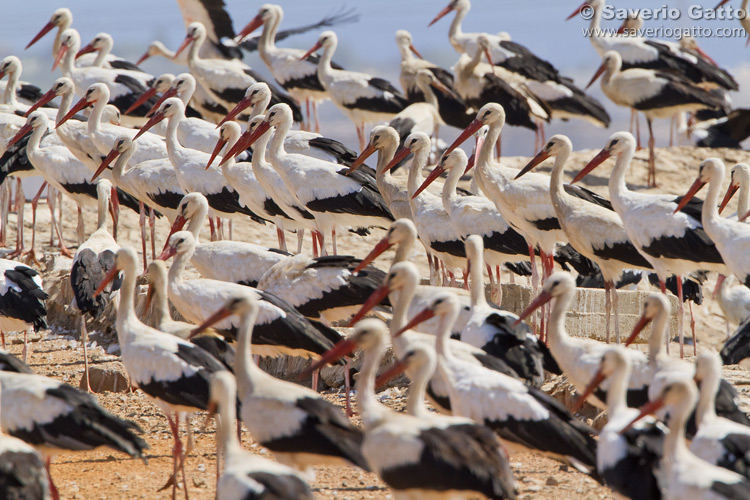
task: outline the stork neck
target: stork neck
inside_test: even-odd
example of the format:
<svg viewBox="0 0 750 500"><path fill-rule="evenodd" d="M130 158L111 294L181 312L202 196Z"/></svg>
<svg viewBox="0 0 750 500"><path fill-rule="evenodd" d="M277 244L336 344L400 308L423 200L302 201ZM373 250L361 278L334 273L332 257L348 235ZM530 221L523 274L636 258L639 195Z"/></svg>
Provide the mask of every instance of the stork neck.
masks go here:
<svg viewBox="0 0 750 500"><path fill-rule="evenodd" d="M258 51L261 58L267 66L271 66L269 55L276 49L275 40L278 28L282 20L282 15L274 16L269 22L265 23L258 44Z"/></svg>
<svg viewBox="0 0 750 500"><path fill-rule="evenodd" d="M653 321L652 331L649 340L649 351L648 358L649 364L653 364L660 360L669 357L666 351L665 340L667 334L669 315L667 310L663 309L658 312Z"/></svg>
<svg viewBox="0 0 750 500"><path fill-rule="evenodd" d="M399 289L391 291L389 295L389 299L393 308L393 313L390 325L390 331L392 335L402 328L407 324L407 315L408 309L416 290L417 285L416 281L410 280Z"/></svg>
<svg viewBox="0 0 750 500"><path fill-rule="evenodd" d="M412 198L414 194L422 183L423 181L422 170L426 164L430 152L428 146L420 149L413 153L412 165L408 175L407 185L409 201L412 206L414 201ZM417 198L426 196L426 193L422 192Z"/></svg>
<svg viewBox="0 0 750 500"><path fill-rule="evenodd" d="M98 132L100 127L103 114L107 104L106 100L102 99L97 99L94 104L90 115L87 121L87 130L89 135L92 135Z"/></svg>
<svg viewBox="0 0 750 500"><path fill-rule="evenodd" d="M446 208L457 196L457 186L463 173L462 169L457 166L455 166L448 170L448 174L442 190L442 198L443 204Z"/></svg>
<svg viewBox="0 0 750 500"><path fill-rule="evenodd" d="M110 53L112 48L111 46L105 46L97 52L97 54L91 66L94 67L102 67L107 57Z"/></svg>
<svg viewBox="0 0 750 500"><path fill-rule="evenodd" d="M197 38L193 40L188 52L188 61L189 65L193 65L199 61L200 57L199 53L205 41L206 37L203 33L197 37Z"/></svg>
<svg viewBox="0 0 750 500"><path fill-rule="evenodd" d="M356 385L358 410L362 416L363 422L366 429L371 428L378 424L387 413L388 410L378 402L375 390L375 380L380 361L385 351L385 344L379 343L366 351L363 364Z"/></svg>
<svg viewBox="0 0 750 500"><path fill-rule="evenodd" d="M177 165L178 163L175 157L176 154L184 148L180 143L177 135L177 131L184 114L176 113L168 117L168 124L165 135L166 146L169 158L173 165Z"/></svg>
<svg viewBox="0 0 750 500"><path fill-rule="evenodd" d="M417 81L417 86L424 96L426 102L432 106L433 106L435 110L438 110L438 101L434 91L431 85L425 83L418 78Z"/></svg>
<svg viewBox="0 0 750 500"><path fill-rule="evenodd" d="M715 399L720 387L720 375L712 370L702 381L700 385L699 399L696 410L696 424L699 428L704 422L708 422L717 418L715 406Z"/></svg>
<svg viewBox="0 0 750 500"><path fill-rule="evenodd" d="M168 280L170 284L180 282L182 281L185 269L193 254L194 249L187 252L179 253L174 257L174 261L168 272Z"/></svg>
<svg viewBox="0 0 750 500"><path fill-rule="evenodd" d="M151 286L153 286L153 314L155 323L157 327L165 322L172 320L168 304L168 296L166 276L164 275L160 275Z"/></svg>
<svg viewBox="0 0 750 500"><path fill-rule="evenodd" d="M376 169L376 176L379 178L391 178L391 174L390 171L385 171L385 168L392 159L395 154L399 144L396 142L389 141L378 151L378 159Z"/></svg>
<svg viewBox="0 0 750 500"><path fill-rule="evenodd" d="M407 398L406 412L416 417L423 418L429 414L425 403L427 387L432 374L428 372L427 367L421 367L412 379Z"/></svg>
<svg viewBox="0 0 750 500"><path fill-rule="evenodd" d="M57 123L67 114L70 109L73 100L74 94L73 90L62 94L60 103L56 117L55 122Z"/></svg>
<svg viewBox="0 0 750 500"><path fill-rule="evenodd" d="M240 324L238 334L238 349L235 368L240 386L244 387L248 384L248 389L252 391L253 381L261 370L253 361L252 344L252 338L254 326L258 315L257 308L252 308L255 310L250 310L244 313L240 317Z"/></svg>
<svg viewBox="0 0 750 500"><path fill-rule="evenodd" d="M41 139L45 132L45 127L38 126L33 128L31 135L28 140L26 149L28 154L33 155L38 152L40 145Z"/></svg>
<svg viewBox="0 0 750 500"><path fill-rule="evenodd" d="M468 13L468 9L457 9L453 20L450 26L449 31L449 39L452 45L456 51L460 54L463 52L463 48L458 42L458 38L463 36L462 26L461 25L463 20Z"/></svg>
<svg viewBox="0 0 750 500"><path fill-rule="evenodd" d="M271 164L275 167L279 162L283 161L284 156L286 156L286 152L284 146L284 142L291 126L290 120L284 120L276 126L276 129L270 142L270 148L267 150Z"/></svg>
<svg viewBox="0 0 750 500"><path fill-rule="evenodd" d="M189 104L196 90L197 82L194 80L192 80L192 83L188 84L182 91L178 92L178 96L182 101L186 108Z"/></svg>
<svg viewBox="0 0 750 500"><path fill-rule="evenodd" d="M719 224L722 219L718 212L718 207L720 192L724 177L723 169L719 170L716 170L709 183L708 187L708 191L702 207L702 222L704 226Z"/></svg>
<svg viewBox="0 0 750 500"><path fill-rule="evenodd" d="M503 124L496 122L490 125L485 140L483 147L480 150L480 152L475 161L475 167L480 176L485 176L489 175L489 170L494 162L493 153L493 149L499 138L503 128Z"/></svg>
<svg viewBox="0 0 750 500"><path fill-rule="evenodd" d="M320 57L318 64L318 69L319 77L323 80L327 80L331 78L334 71L331 65L332 57L336 49L336 44L331 44L324 48Z"/></svg>
<svg viewBox="0 0 750 500"><path fill-rule="evenodd" d="M107 225L108 205L110 200L110 196L106 195L102 196L100 195L97 199L97 231L107 231Z"/></svg>
<svg viewBox="0 0 750 500"><path fill-rule="evenodd" d="M126 345L132 338L135 330L126 323L140 323L136 315L134 302L136 281L136 274L135 263L130 263L126 268L122 270L123 280L119 292L120 296L116 314L116 328L118 336L118 340L121 346Z"/></svg>
<svg viewBox="0 0 750 500"><path fill-rule="evenodd" d="M632 370L631 364L626 362L610 376L611 382L606 396L607 412L611 418L619 412L628 408L627 403L627 394L628 384Z"/></svg>
<svg viewBox="0 0 750 500"><path fill-rule="evenodd" d="M222 401L219 409L218 431L217 441L223 449L225 458L228 462L232 456L241 453L242 448L236 433L236 405L234 400Z"/></svg>
<svg viewBox="0 0 750 500"><path fill-rule="evenodd" d="M604 6L602 1L602 5L594 7L594 13L589 24L589 37L592 44L601 56L606 50L606 48L602 42L603 35L601 32L600 27L602 14L602 10Z"/></svg>
<svg viewBox="0 0 750 500"><path fill-rule="evenodd" d="M559 344L571 340L565 328L565 321L566 315L575 297L575 288L571 288L566 290L554 300L551 310L548 330L550 347L554 344Z"/></svg>
<svg viewBox="0 0 750 500"><path fill-rule="evenodd" d="M63 32L71 27L72 23L72 18L68 16L64 16L64 20L62 24L58 26L58 27L53 43L53 60L58 53L61 43L61 37Z"/></svg>
<svg viewBox="0 0 750 500"><path fill-rule="evenodd" d="M466 64L463 69L463 74L472 75L474 71L481 61L483 53L483 50L477 44L477 49Z"/></svg>
<svg viewBox="0 0 750 500"><path fill-rule="evenodd" d="M559 205L562 198L567 195L564 189L564 167L568 159L571 152L570 148L566 147L556 155L550 178L550 193L552 201L555 206Z"/></svg>
<svg viewBox="0 0 750 500"><path fill-rule="evenodd" d="M484 261L482 252L477 252L477 255L472 255L469 272L470 273L471 297L471 303L473 309L479 306L488 306L485 293L484 274Z"/></svg>
<svg viewBox="0 0 750 500"><path fill-rule="evenodd" d="M416 241L416 236L412 236L412 237L402 240L398 243L392 265L401 262L406 261L411 253L413 249L414 245Z"/></svg>
<svg viewBox="0 0 750 500"><path fill-rule="evenodd" d="M673 412L670 412L669 431L665 437L664 450L664 458L670 463L680 459L691 453L687 446L685 438L685 427L688 415L692 409L688 406L689 401L682 400L676 407Z"/></svg>
<svg viewBox="0 0 750 500"><path fill-rule="evenodd" d="M633 143L628 149L617 155L615 163L609 182L609 191L610 197L613 202L621 200L629 191L625 181L625 176L635 153L635 144Z"/></svg>
<svg viewBox="0 0 750 500"><path fill-rule="evenodd" d="M740 217L750 211L750 179L742 179L739 190L738 199L738 208L737 213L739 214L738 217Z"/></svg>
<svg viewBox="0 0 750 500"><path fill-rule="evenodd" d="M11 106L14 109L18 107L18 103L16 95L16 88L17 90L20 74L19 76L20 71L12 71L8 76L8 81L5 90L3 98L4 104Z"/></svg>
<svg viewBox="0 0 750 500"><path fill-rule="evenodd" d="M270 92L266 93L264 92L261 97L259 101L254 105L250 113L250 119L255 117L266 111L271 101L271 97L272 97Z"/></svg>
<svg viewBox="0 0 750 500"><path fill-rule="evenodd" d="M265 157L267 145L271 138L271 132L267 130L261 137L257 139L253 147L253 153L251 162L253 169L268 169L269 167Z"/></svg>
<svg viewBox="0 0 750 500"><path fill-rule="evenodd" d="M410 63L414 60L414 56L412 53L408 44L399 44L398 48L401 56L402 65L406 63Z"/></svg>
<svg viewBox="0 0 750 500"><path fill-rule="evenodd" d="M120 154L116 160L114 166L112 167L112 171L111 175L115 185L119 184L122 176L128 163L132 157L134 153L136 145L132 144L128 149Z"/></svg>
<svg viewBox="0 0 750 500"><path fill-rule="evenodd" d="M447 313L439 316L438 329L438 333L436 341L436 350L439 357L447 361L454 359L454 355L448 345L450 340L453 326L458 316L459 311L457 306Z"/></svg>
<svg viewBox="0 0 750 500"><path fill-rule="evenodd" d="M80 39L77 43L75 42L70 46L65 54L61 63L61 70L63 75L70 78L72 74L75 69L75 57L77 53L80 49Z"/></svg>

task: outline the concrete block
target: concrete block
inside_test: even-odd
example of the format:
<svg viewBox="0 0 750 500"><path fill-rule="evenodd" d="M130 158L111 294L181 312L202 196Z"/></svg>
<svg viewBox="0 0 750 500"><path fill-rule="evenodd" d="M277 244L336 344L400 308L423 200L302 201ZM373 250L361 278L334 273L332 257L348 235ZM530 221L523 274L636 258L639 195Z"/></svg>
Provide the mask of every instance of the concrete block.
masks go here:
<svg viewBox="0 0 750 500"><path fill-rule="evenodd" d="M606 329L605 296L603 289L590 289L578 288L572 310L566 315L566 329L571 336L590 338L606 342ZM651 292L639 290L618 290L620 328L621 336L623 340L628 336L641 314L643 303ZM518 315L533 298L530 286L516 284L503 284L503 294L501 307ZM677 323L678 299L674 296L668 295L673 312L669 325L670 339L678 334ZM650 327L644 330L636 340L636 343L647 343L650 333ZM614 340L614 314L612 314L612 340ZM689 336L689 324L686 320L685 326Z"/></svg>

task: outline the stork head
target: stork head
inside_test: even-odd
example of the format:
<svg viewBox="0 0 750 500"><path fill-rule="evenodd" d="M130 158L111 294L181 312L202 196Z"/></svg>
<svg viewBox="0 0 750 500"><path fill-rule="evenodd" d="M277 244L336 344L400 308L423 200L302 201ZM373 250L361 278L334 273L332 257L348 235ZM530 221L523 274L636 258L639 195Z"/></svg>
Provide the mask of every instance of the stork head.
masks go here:
<svg viewBox="0 0 750 500"><path fill-rule="evenodd" d="M168 54L172 54L163 43L159 41L155 41L150 43L145 53L140 57L136 63L137 65L141 64L149 58L155 56L160 56L169 57Z"/></svg>
<svg viewBox="0 0 750 500"><path fill-rule="evenodd" d="M675 214L682 209L706 184L714 180L720 183L724 176L725 172L725 166L722 160L714 157L704 160L700 165L698 175L696 179L687 192L680 201L674 211Z"/></svg>
<svg viewBox="0 0 750 500"><path fill-rule="evenodd" d="M567 136L561 134L557 134L552 136L539 153L516 175L515 179L517 179L533 169L548 158L560 154L569 155L572 150L572 143Z"/></svg>
<svg viewBox="0 0 750 500"><path fill-rule="evenodd" d="M188 231L178 231L171 235L168 240L168 245L158 258L161 260L166 260L176 255L190 257L194 251L195 245L195 240L192 234Z"/></svg>
<svg viewBox="0 0 750 500"><path fill-rule="evenodd" d="M285 123L291 123L292 119L292 111L288 104L281 103L273 106L267 110L265 121L270 127L276 127Z"/></svg>
<svg viewBox="0 0 750 500"><path fill-rule="evenodd" d="M321 33L315 45L308 50L301 58L301 60L304 60L321 48L328 49L330 46L334 51L338 42L337 36L335 32L329 30Z"/></svg>
<svg viewBox="0 0 750 500"><path fill-rule="evenodd" d="M651 293L644 302L642 314L636 323L632 331L625 344L627 346L633 343L641 331L658 316L664 314L669 315L671 308L670 304L666 296L660 293Z"/></svg>
<svg viewBox="0 0 750 500"><path fill-rule="evenodd" d="M180 216L187 220L189 220L196 216L202 211L208 211L208 202L206 198L202 193L195 192L185 195L182 199L177 210L178 216Z"/></svg>
<svg viewBox="0 0 750 500"><path fill-rule="evenodd" d="M621 434L628 430L639 420L664 408L668 409L670 416L670 422L675 421L683 425L689 414L695 407L698 397L698 390L692 378L685 373L672 371L658 373L649 387L649 402L642 406L638 415L626 426L620 432Z"/></svg>
<svg viewBox="0 0 750 500"><path fill-rule="evenodd" d="M396 43L402 56L402 59L409 57L409 51L415 55L420 59L423 59L422 55L419 52L413 45L413 40L412 36L409 31L403 30L398 30L396 33Z"/></svg>
<svg viewBox="0 0 750 500"><path fill-rule="evenodd" d="M634 153L636 145L636 141L633 135L628 132L618 132L610 136L604 148L574 177L570 184L578 182L580 180L610 157L619 155L627 152Z"/></svg>
<svg viewBox="0 0 750 500"><path fill-rule="evenodd" d="M206 37L206 28L201 22L193 22L188 25L185 38L179 48L175 51L174 58L176 58L189 46L193 43L202 43Z"/></svg>
<svg viewBox="0 0 750 500"><path fill-rule="evenodd" d="M551 275L544 284L539 294L526 308L519 316L519 318L513 325L518 325L534 311L540 307L554 299L559 299L566 295L572 299L572 293L576 287L576 282L570 273L560 271Z"/></svg>
<svg viewBox="0 0 750 500"><path fill-rule="evenodd" d="M408 371L413 374L417 380L425 380L430 378L435 371L437 364L437 355L434 349L430 346L418 344L414 343L410 348L403 356L386 371L379 375L376 381L376 388L381 386L391 379L403 372Z"/></svg>
<svg viewBox="0 0 750 500"><path fill-rule="evenodd" d="M730 176L730 183L726 193L719 207L719 213L722 213L728 203L741 186L746 186L750 187L750 166L745 163L738 163L732 168Z"/></svg>
<svg viewBox="0 0 750 500"><path fill-rule="evenodd" d="M236 105L233 109L228 112L225 118L220 121L219 125L234 119L247 108L254 108L263 102L263 107L267 106L270 102L272 97L271 91L267 83L263 82L257 82L246 89L246 91L243 97Z"/></svg>
<svg viewBox="0 0 750 500"><path fill-rule="evenodd" d="M20 72L22 67L20 59L18 57L11 55L12 56L7 56L0 61L0 80L6 75L11 76L11 75L20 76Z"/></svg>
<svg viewBox="0 0 750 500"><path fill-rule="evenodd" d="M52 15L49 21L27 45L25 48L27 49L33 45L50 31L56 27L62 30L69 28L72 24L73 17L71 11L66 8L58 8Z"/></svg>
<svg viewBox="0 0 750 500"><path fill-rule="evenodd" d="M697 383L701 383L705 380L713 378L721 378L721 373L722 361L720 356L716 352L704 351L696 360L695 376L694 378Z"/></svg>
<svg viewBox="0 0 750 500"><path fill-rule="evenodd" d="M439 12L433 20L429 23L428 27L431 26L454 10L460 12L467 12L470 8L470 0L452 0L444 9Z"/></svg>
<svg viewBox="0 0 750 500"><path fill-rule="evenodd" d="M271 24L280 23L283 18L283 11L280 6L271 4L263 4L260 8L256 16L239 32L235 38L235 42L239 43L251 33L264 24Z"/></svg>
<svg viewBox="0 0 750 500"><path fill-rule="evenodd" d="M57 96L62 96L75 91L75 87L73 82L70 78L66 77L60 77L54 81L51 90Z"/></svg>
<svg viewBox="0 0 750 500"><path fill-rule="evenodd" d="M107 33L102 32L96 35L89 44L80 49L76 56L76 58L88 53L99 51L111 52L114 44L112 37Z"/></svg>
<svg viewBox="0 0 750 500"><path fill-rule="evenodd" d="M598 12L602 8L604 4L604 0L584 0L582 4L578 7L577 7L575 11L566 18L567 21L582 13L584 9L591 8ZM587 19L591 19L589 16Z"/></svg>

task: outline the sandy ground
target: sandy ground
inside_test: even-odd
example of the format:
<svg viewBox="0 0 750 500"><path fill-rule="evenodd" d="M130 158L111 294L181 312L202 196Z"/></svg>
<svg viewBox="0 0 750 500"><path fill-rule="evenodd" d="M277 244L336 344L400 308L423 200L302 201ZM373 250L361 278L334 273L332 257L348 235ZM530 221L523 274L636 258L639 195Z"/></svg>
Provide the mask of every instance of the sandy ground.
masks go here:
<svg viewBox="0 0 750 500"><path fill-rule="evenodd" d="M147 465L107 449L89 452L62 454L55 458L53 472L63 499L106 499L169 498L170 492L155 493L171 471L171 436L165 419L156 406L141 392L98 395L100 401L109 411L140 424L150 447ZM611 492L586 476L547 458L521 452L510 457L518 483L520 498L548 499L564 497L580 499L613 498ZM43 331L43 339L33 342L31 364L35 371L77 386L83 373L82 350L69 324L52 324L53 335ZM730 168L736 162L750 160L750 153L732 150L706 150L687 148L659 150L657 179L660 185L659 191L682 194L693 181L700 160L709 156L723 157ZM347 468L324 467L319 469L316 480L312 485L319 499L391 498L389 491L374 475ZM199 415L192 420L197 445L187 464L190 498L203 499L215 498L215 461L214 426L212 422L204 427L204 415ZM700 349L719 347L726 335L726 327L717 304L707 296L716 279L712 276L705 288L707 297L703 305L695 308ZM270 225L262 227L252 223L240 224L234 223L233 238L272 246L276 245L275 229ZM339 239L339 252L363 257L382 235L382 231L376 230L367 238L344 233ZM138 222L136 214L123 211L119 242L140 248ZM49 247L49 213L43 201L39 206L37 248L48 254L56 251ZM606 183L611 167L611 160L584 181L584 185L606 195ZM66 241L71 248L75 246L75 206L66 200L63 222ZM643 150L636 159L629 180L635 188L644 188L646 175L646 154ZM403 408L403 390L394 388L382 393L383 402L394 408ZM732 377L743 395L747 397L750 374L731 368ZM584 151L573 155L570 162L571 172L577 172L597 151ZM156 252L163 244L169 224L163 219L157 222ZM115 359L98 347L91 350L93 364ZM96 215L91 208L84 208L87 234L94 229ZM246 432L242 435L245 447L255 452L263 453ZM343 394L331 392L325 397L343 407ZM8 242L15 241L15 216L10 216ZM427 271L424 255L417 255L415 259L425 276ZM19 338L12 336L13 342L9 347L12 353L20 354ZM503 161L520 167L528 158L509 158ZM24 225L30 230L31 214L27 206ZM385 266L391 257L389 252L377 262ZM26 242L30 244L31 232L26 230ZM304 246L309 250L309 237Z"/></svg>

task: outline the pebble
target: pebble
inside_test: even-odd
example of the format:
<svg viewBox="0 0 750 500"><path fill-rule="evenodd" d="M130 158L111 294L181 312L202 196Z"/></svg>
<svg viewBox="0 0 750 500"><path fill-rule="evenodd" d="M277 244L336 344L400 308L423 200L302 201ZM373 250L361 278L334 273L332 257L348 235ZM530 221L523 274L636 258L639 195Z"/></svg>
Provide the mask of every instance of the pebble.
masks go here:
<svg viewBox="0 0 750 500"><path fill-rule="evenodd" d="M555 486L559 485L559 481L555 478L553 476L549 476L548 478L547 476L546 483L544 483L548 486Z"/></svg>

